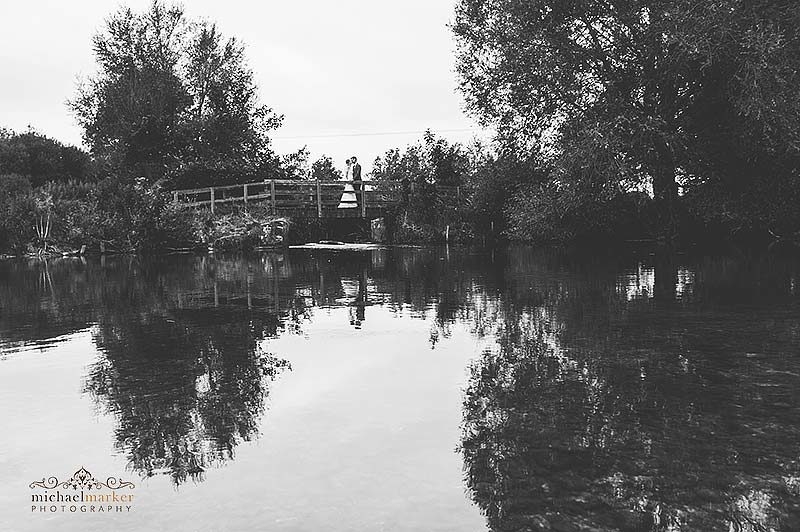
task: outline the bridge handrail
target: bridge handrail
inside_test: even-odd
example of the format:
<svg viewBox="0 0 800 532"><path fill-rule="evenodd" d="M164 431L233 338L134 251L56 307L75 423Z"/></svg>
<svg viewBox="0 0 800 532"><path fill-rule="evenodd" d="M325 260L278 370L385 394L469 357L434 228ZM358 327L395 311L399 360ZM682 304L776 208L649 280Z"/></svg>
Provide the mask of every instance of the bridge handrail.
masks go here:
<svg viewBox="0 0 800 532"><path fill-rule="evenodd" d="M354 184L401 186L403 183L399 181L377 180L356 180L358 181L348 180L327 181L321 180L301 180L279 179L268 179L266 180L228 185L218 185L194 188L190 189L177 189L172 192L185 193L208 191L211 187L217 190L239 188L246 186L259 186L268 185L272 182L278 184L295 185L316 186L318 183L323 186L336 186L349 183Z"/></svg>
<svg viewBox="0 0 800 532"><path fill-rule="evenodd" d="M215 204L242 201L246 204L250 200L270 200L273 213L279 208L312 207L316 206L318 216L322 217L325 203L322 199L330 200L330 188L342 189L347 184L354 185L356 197L360 196L360 216L366 216L367 201L370 197L370 206L381 207L398 201L386 198L385 193L393 194L402 193L408 188L414 193L415 184L398 181L372 180L327 181L311 180L266 179L266 180L237 184L173 190L173 200L186 206L209 205L213 213ZM437 192L448 192L460 197L460 186L435 186ZM241 191L241 194L225 197L224 192L231 190ZM208 199L190 198L202 194L208 194ZM248 194L248 189L262 189L258 192ZM291 196L300 193L304 199ZM310 193L312 201L308 201ZM323 186L326 190L323 194Z"/></svg>

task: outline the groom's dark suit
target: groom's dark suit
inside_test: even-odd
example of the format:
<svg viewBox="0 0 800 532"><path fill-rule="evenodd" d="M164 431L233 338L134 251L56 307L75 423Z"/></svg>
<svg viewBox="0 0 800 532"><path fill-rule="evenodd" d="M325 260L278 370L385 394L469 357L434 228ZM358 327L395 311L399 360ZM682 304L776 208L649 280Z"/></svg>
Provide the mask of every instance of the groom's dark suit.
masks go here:
<svg viewBox="0 0 800 532"><path fill-rule="evenodd" d="M361 180L361 166L357 161L352 168L352 177L353 181L358 181L358 183L353 183L353 187L355 192L357 203L359 209L361 208L362 200L362 195L361 190L362 186L360 182Z"/></svg>

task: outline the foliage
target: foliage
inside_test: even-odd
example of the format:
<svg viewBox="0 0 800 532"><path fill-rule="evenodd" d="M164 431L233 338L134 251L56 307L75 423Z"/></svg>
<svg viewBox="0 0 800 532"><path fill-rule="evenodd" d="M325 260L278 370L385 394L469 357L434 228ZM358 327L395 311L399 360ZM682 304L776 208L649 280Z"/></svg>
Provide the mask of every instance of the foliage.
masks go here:
<svg viewBox="0 0 800 532"><path fill-rule="evenodd" d="M448 227L453 225L454 233L467 231L467 224L463 217L464 212L460 207L464 202L460 201L459 190L465 183L470 170L470 156L460 144L452 144L428 131L420 142L409 146L403 151L396 149L388 150L383 157L377 157L370 178L377 181L400 183L403 201L396 214L399 220L398 226L392 228L395 238L401 241L430 241L443 240Z"/></svg>
<svg viewBox="0 0 800 532"><path fill-rule="evenodd" d="M27 243L35 238L33 220L35 207L32 194L30 180L17 174L0 175L0 252L17 252L24 249Z"/></svg>
<svg viewBox="0 0 800 532"><path fill-rule="evenodd" d="M543 181L544 173L532 159L521 159L512 152L493 154L482 146L476 146L472 156L473 160L471 170L467 178L467 187L468 201L466 215L477 233L494 237L501 235L509 229L507 218L507 206L521 187Z"/></svg>
<svg viewBox="0 0 800 532"><path fill-rule="evenodd" d="M548 192L541 198L560 201L580 200L562 209L573 209L597 199L600 206L639 191L652 192L659 206L657 217L661 232L670 234L679 214L679 189L706 197L706 205L721 216L748 219L764 228L773 214L771 206L780 197L768 194L795 185L800 129L800 104L795 96L800 82L800 45L793 32L800 19L800 5L780 0L745 3L736 0L708 3L673 0L578 2L491 0L460 0L453 29L458 44L458 70L468 107L487 124L497 125L500 138L524 156L540 152L550 167ZM752 186L757 179L784 183L764 190ZM525 197L519 197L515 204L524 209ZM755 203L749 193L761 196Z"/></svg>
<svg viewBox="0 0 800 532"><path fill-rule="evenodd" d="M605 240L635 240L655 234L647 228L642 223L658 217L652 211L652 203L646 195L634 193L606 198L594 198L576 197L569 188L560 189L553 182L540 185L530 185L523 188L511 198L506 208L509 223L508 234L514 240L545 242L563 242L601 238Z"/></svg>
<svg viewBox="0 0 800 532"><path fill-rule="evenodd" d="M19 253L74 251L85 245L94 251L104 247L111 251L136 251L195 245L198 241L193 212L182 208L172 202L169 194L156 185L149 185L142 179L134 181L110 176L95 183L71 181L59 183L50 182L41 187L32 188L28 180L18 176L1 176L0 181L0 211L3 215L0 224L0 251Z"/></svg>
<svg viewBox="0 0 800 532"><path fill-rule="evenodd" d="M248 176L274 167L275 159L266 133L279 126L281 119L267 107L259 104L252 72L246 64L243 47L234 39L224 39L213 24L189 21L180 7L154 0L149 10L139 15L124 7L108 19L103 31L94 36L93 45L99 72L81 87L71 106L84 130L84 138L94 155L107 161L123 175L144 176L150 181L169 177L177 186L221 185L217 171L223 168L222 180L231 182L247 180Z"/></svg>
<svg viewBox="0 0 800 532"><path fill-rule="evenodd" d="M309 178L310 170L308 161L310 153L307 147L303 147L294 152L281 156L280 161L279 169L275 177L280 179L299 180L304 180Z"/></svg>
<svg viewBox="0 0 800 532"><path fill-rule="evenodd" d="M312 164L310 177L312 180L325 181L337 181L343 179L343 176L341 171L335 167L331 157L323 155Z"/></svg>
<svg viewBox="0 0 800 532"><path fill-rule="evenodd" d="M31 130L21 133L15 133L9 130L0 128L0 174L15 174L26 177L35 188L49 181L86 180L91 178L91 163L89 154L77 147L71 146L66 146L59 142Z"/></svg>
<svg viewBox="0 0 800 532"><path fill-rule="evenodd" d="M143 179L132 180L110 177L100 182L95 193L96 208L91 228L97 241L108 243L118 250L125 251L156 249L167 247L180 247L193 244L197 241L194 228L192 213L173 203L170 194L164 191L157 185L150 185Z"/></svg>

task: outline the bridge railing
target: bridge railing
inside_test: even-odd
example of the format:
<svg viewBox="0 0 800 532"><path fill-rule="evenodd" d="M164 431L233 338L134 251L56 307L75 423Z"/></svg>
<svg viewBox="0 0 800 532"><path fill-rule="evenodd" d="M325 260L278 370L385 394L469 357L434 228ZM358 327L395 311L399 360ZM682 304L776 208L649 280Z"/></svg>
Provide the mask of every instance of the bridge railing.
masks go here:
<svg viewBox="0 0 800 532"><path fill-rule="evenodd" d="M173 191L174 201L186 206L209 206L212 212L219 206L228 203L244 203L267 202L273 214L303 212L321 217L332 212L338 212L343 208L353 209L354 213L365 216L368 208L383 208L400 202L404 193L401 183L381 181L329 181L269 180L260 182L179 190ZM354 195L344 195L347 183L354 187Z"/></svg>

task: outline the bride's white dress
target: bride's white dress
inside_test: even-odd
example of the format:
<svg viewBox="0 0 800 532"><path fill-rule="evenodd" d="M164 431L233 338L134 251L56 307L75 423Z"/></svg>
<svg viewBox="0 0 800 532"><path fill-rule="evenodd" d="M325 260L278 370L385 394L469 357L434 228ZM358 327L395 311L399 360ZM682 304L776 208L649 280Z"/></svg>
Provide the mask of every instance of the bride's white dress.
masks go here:
<svg viewBox="0 0 800 532"><path fill-rule="evenodd" d="M338 206L339 209L348 208L357 208L358 205L355 191L351 183L350 182L346 183L346 184ZM352 172L350 168L348 168L346 173L345 180L349 181L352 180Z"/></svg>

